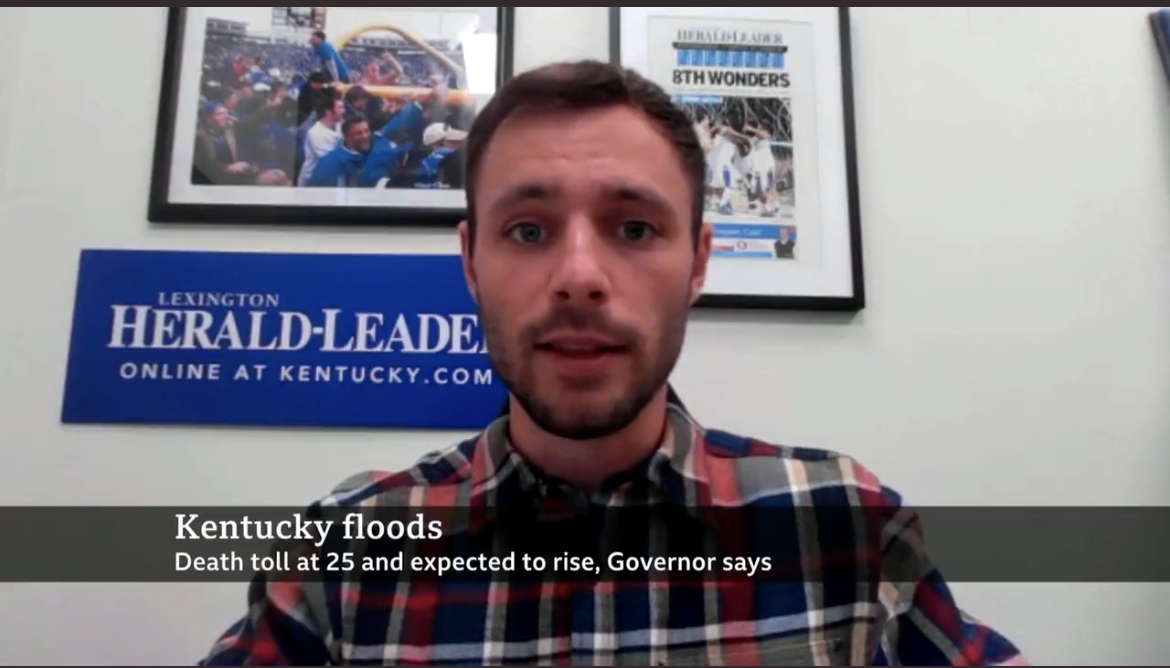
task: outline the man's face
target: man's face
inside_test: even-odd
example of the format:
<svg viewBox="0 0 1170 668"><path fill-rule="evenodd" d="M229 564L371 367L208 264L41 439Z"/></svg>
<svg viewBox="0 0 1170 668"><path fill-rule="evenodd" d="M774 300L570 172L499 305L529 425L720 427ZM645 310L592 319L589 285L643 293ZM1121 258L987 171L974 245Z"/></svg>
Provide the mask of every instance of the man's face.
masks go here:
<svg viewBox="0 0 1170 668"><path fill-rule="evenodd" d="M212 113L211 118L212 124L216 127L223 128L227 126L229 121L229 112L224 106L220 105L215 107L214 111Z"/></svg>
<svg viewBox="0 0 1170 668"><path fill-rule="evenodd" d="M680 354L690 305L700 295L710 249L710 230L703 227L697 253L692 239L691 188L672 144L639 112L623 106L586 111L537 113L510 119L500 126L479 168L475 205L477 224L473 249L467 225L460 226L468 284L477 300L490 357L511 392L541 429L565 438L582 439L605 436L626 427L664 386Z"/></svg>
<svg viewBox="0 0 1170 668"><path fill-rule="evenodd" d="M339 99L334 102L332 110L332 114L335 119L340 119L344 117L345 110L344 101Z"/></svg>
<svg viewBox="0 0 1170 668"><path fill-rule="evenodd" d="M319 47L322 42L321 38L317 35L311 35L310 42L313 47Z"/></svg>
<svg viewBox="0 0 1170 668"><path fill-rule="evenodd" d="M363 122L353 124L346 135L346 145L351 149L360 152L366 152L370 146L371 135L368 123Z"/></svg>

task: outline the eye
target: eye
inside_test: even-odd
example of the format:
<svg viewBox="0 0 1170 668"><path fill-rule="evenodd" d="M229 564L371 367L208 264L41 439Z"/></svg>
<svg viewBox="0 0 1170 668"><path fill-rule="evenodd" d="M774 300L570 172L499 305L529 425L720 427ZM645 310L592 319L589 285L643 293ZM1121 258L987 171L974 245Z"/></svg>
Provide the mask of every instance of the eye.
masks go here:
<svg viewBox="0 0 1170 668"><path fill-rule="evenodd" d="M542 239L543 231L537 224L529 222L523 222L512 227L509 231L510 236L514 239L522 243L529 244L537 242Z"/></svg>
<svg viewBox="0 0 1170 668"><path fill-rule="evenodd" d="M648 222L635 220L623 223L619 229L619 233L624 240L637 242L650 238L654 231L653 227Z"/></svg>

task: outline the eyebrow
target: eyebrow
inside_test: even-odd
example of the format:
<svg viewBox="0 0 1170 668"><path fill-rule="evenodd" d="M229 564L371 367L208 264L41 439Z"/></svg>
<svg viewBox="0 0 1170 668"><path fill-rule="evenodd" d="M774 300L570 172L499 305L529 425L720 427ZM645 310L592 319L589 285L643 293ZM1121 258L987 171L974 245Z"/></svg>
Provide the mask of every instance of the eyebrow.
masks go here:
<svg viewBox="0 0 1170 668"><path fill-rule="evenodd" d="M616 183L603 186L603 194L607 197L624 201L647 204L666 209L670 206L666 199L657 193L647 188L635 184L625 183Z"/></svg>
<svg viewBox="0 0 1170 668"><path fill-rule="evenodd" d="M557 190L549 185L533 182L519 184L509 188L492 203L488 210L498 212L518 203L528 200L546 200L556 198Z"/></svg>
<svg viewBox="0 0 1170 668"><path fill-rule="evenodd" d="M495 200L489 208L493 211L499 211L527 200L547 200L554 199L560 195L559 189L553 185L537 182L526 182L511 187ZM642 203L669 210L669 204L666 199L657 193L645 187L627 182L615 182L604 184L601 188L601 197L627 202Z"/></svg>

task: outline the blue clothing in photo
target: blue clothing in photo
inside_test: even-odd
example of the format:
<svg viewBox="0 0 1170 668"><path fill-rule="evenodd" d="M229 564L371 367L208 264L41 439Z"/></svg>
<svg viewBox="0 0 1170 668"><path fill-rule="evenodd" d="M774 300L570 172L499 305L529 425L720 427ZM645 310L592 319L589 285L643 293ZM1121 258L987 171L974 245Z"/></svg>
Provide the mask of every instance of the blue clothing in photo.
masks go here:
<svg viewBox="0 0 1170 668"><path fill-rule="evenodd" d="M327 42L322 42L316 49L316 54L320 58L322 65L328 68L329 63L335 65L340 81L350 83L350 73L347 66L344 62L340 55L332 45Z"/></svg>
<svg viewBox="0 0 1170 668"><path fill-rule="evenodd" d="M346 147L343 143L339 143L337 147L319 159L306 186L311 187L353 187L358 185L358 176L366 160L366 154L359 153Z"/></svg>
<svg viewBox="0 0 1170 668"><path fill-rule="evenodd" d="M445 147L438 147L422 160L416 171L416 177L415 186L422 188L435 188L443 186L441 164L457 150Z"/></svg>
<svg viewBox="0 0 1170 668"><path fill-rule="evenodd" d="M409 142L398 144L392 141L385 134L379 133L374 136L371 149L357 178L357 187L376 187L381 179L393 179L404 164L413 144Z"/></svg>

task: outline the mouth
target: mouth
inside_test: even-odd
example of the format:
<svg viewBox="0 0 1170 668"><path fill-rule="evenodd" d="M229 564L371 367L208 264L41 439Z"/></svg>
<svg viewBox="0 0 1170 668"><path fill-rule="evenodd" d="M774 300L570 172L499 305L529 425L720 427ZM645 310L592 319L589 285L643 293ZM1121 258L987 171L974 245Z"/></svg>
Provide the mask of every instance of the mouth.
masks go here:
<svg viewBox="0 0 1170 668"><path fill-rule="evenodd" d="M597 359L610 355L621 354L629 351L626 346L605 338L586 336L563 336L550 338L537 343L535 347L540 351L568 359L587 360Z"/></svg>

